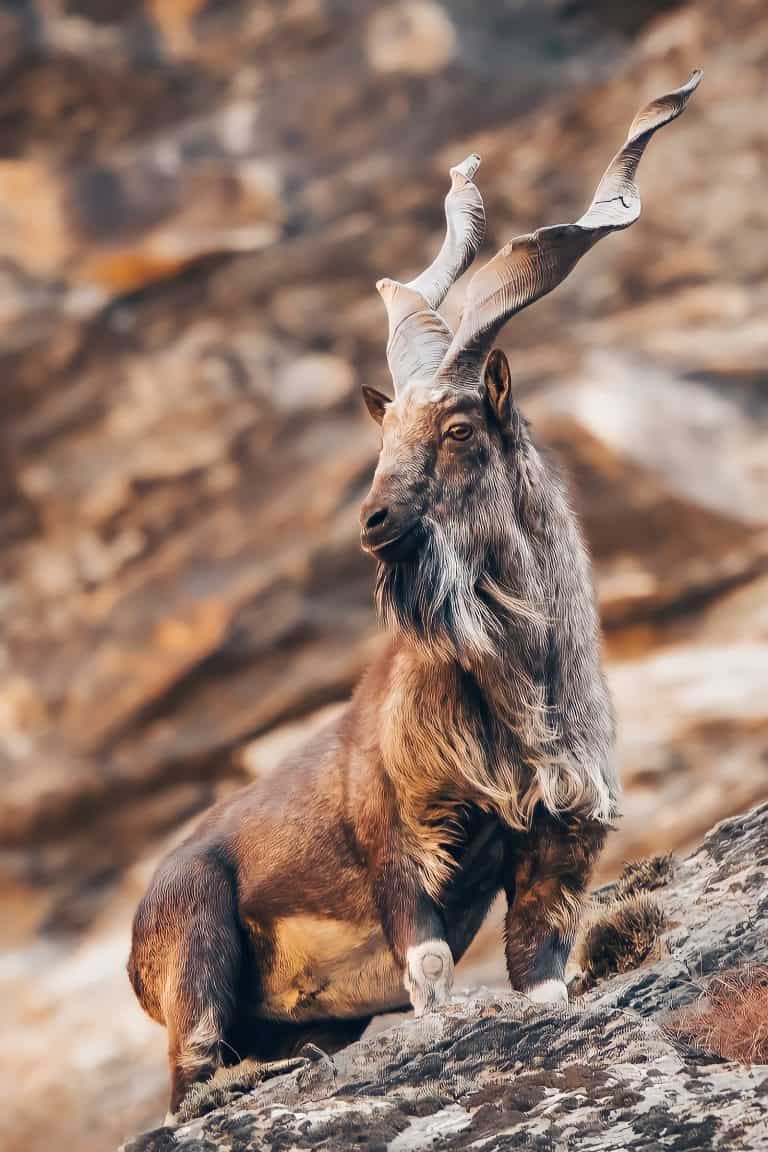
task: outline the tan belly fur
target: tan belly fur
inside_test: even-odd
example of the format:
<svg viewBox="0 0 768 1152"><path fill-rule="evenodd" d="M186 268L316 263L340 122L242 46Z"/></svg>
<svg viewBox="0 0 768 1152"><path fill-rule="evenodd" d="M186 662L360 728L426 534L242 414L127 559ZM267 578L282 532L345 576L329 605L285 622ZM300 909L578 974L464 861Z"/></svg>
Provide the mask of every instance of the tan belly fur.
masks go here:
<svg viewBox="0 0 768 1152"><path fill-rule="evenodd" d="M298 1021L330 1018L352 1018L388 1010L405 1005L408 998L403 986L403 975L396 965L379 926L374 923L360 925L349 922L301 915L280 919L274 923L274 960L269 972L263 973L262 1000L258 1010L260 1014L273 1019Z"/></svg>

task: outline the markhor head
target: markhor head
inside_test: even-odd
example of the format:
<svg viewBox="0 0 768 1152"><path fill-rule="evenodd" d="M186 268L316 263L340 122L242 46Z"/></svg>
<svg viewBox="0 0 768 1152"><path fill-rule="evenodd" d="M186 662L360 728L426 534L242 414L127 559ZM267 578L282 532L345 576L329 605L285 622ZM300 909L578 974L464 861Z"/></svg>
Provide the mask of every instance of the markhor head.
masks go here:
<svg viewBox="0 0 768 1152"><path fill-rule="evenodd" d="M625 143L610 163L585 214L574 223L556 225L513 239L471 277L455 334L437 310L452 285L470 266L483 242L486 225L482 199L473 179L481 160L475 154L451 170L451 187L445 201L446 237L431 266L406 285L386 278L377 285L390 318L387 356L394 387L393 399L366 385L363 390L368 409L382 429L381 451L371 489L361 509L361 543L378 562L377 599L381 617L436 654L470 663L493 654L512 617L535 634L545 609L523 508L533 495L546 517L547 491L532 493L539 476L539 461L512 397L508 361L494 343L503 325L515 314L555 288L599 238L632 224L641 212L635 173L650 136L682 112L702 76L697 70L684 86L646 105L633 120Z"/></svg>

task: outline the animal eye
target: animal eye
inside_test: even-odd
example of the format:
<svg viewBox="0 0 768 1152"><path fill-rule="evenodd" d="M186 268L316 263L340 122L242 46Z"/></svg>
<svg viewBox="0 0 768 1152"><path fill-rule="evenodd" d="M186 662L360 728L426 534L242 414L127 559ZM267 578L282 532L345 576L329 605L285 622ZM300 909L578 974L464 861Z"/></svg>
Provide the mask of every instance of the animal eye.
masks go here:
<svg viewBox="0 0 768 1152"><path fill-rule="evenodd" d="M473 435L473 429L471 425L466 423L458 423L450 426L447 430L445 436L459 442L468 440Z"/></svg>

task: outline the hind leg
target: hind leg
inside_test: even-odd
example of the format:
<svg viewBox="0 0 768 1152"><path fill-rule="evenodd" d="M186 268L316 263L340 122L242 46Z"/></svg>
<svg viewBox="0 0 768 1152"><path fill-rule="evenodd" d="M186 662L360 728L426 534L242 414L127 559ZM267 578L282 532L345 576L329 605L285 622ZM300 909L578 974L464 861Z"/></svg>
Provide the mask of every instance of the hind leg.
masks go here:
<svg viewBox="0 0 768 1152"><path fill-rule="evenodd" d="M347 1020L332 1020L297 1023L254 1017L243 1019L238 1012L237 1026L229 1034L223 1062L230 1065L205 1083L198 1082L190 1085L176 1115L166 1118L166 1124L185 1123L225 1104L269 1079L284 1075L306 1066L307 1062L317 1063L327 1060L328 1056L360 1038L370 1022L370 1017Z"/></svg>
<svg viewBox="0 0 768 1152"><path fill-rule="evenodd" d="M241 1020L238 1030L232 1034L232 1040L243 1059L220 1072L208 1082L190 1086L176 1116L170 1119L170 1123L185 1123L228 1103L267 1080L293 1072L311 1063L316 1064L327 1062L329 1055L360 1038L371 1019L367 1017L350 1020L319 1021L300 1024L256 1018L245 1025ZM332 1064L329 1060L327 1070L333 1075Z"/></svg>
<svg viewBox="0 0 768 1152"><path fill-rule="evenodd" d="M169 1113L175 1113L191 1085L210 1077L222 1061L222 1048L234 1014L242 957L240 930L232 882L225 868L215 858L181 849L162 864L136 914L129 972L137 995L148 1013L167 1027L170 1080Z"/></svg>
<svg viewBox="0 0 768 1152"><path fill-rule="evenodd" d="M565 968L581 914L582 900L593 868L606 836L607 827L594 821L558 819L537 812L529 834L511 834L509 841L506 885L508 908L505 925L505 943L508 972L512 987L538 1003L567 1002L568 996L565 981Z"/></svg>

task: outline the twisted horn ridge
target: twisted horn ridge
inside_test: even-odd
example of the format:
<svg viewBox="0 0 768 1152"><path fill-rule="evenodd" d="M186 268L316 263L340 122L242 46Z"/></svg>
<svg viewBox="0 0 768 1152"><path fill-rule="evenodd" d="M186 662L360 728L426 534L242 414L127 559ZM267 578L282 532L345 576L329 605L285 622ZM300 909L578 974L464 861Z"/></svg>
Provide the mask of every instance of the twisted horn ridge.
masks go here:
<svg viewBox="0 0 768 1152"><path fill-rule="evenodd" d="M471 373L476 384L478 362L482 364L500 329L510 317L555 288L571 271L582 256L603 236L629 226L639 217L641 206L639 191L634 179L639 161L654 131L681 115L701 79L703 73L697 69L682 87L649 103L634 118L624 145L610 163L585 214L575 223L552 226L515 238L474 274L469 284L458 329L440 371L460 378Z"/></svg>
<svg viewBox="0 0 768 1152"><path fill-rule="evenodd" d="M485 216L482 198L473 178L480 164L480 156L473 154L450 170L451 187L444 201L446 224L446 235L437 257L424 272L409 283L408 287L421 294L430 309L438 309L453 284L471 264L483 241L485 232Z"/></svg>
<svg viewBox="0 0 768 1152"><path fill-rule="evenodd" d="M377 286L387 309L389 324L387 356L396 392L412 379L428 379L435 375L450 345L452 334L446 322L436 311L454 282L471 264L484 238L485 218L482 199L473 179L481 158L473 154L451 169L451 187L445 199L446 234L438 255L426 270L406 285L390 279L379 280Z"/></svg>

